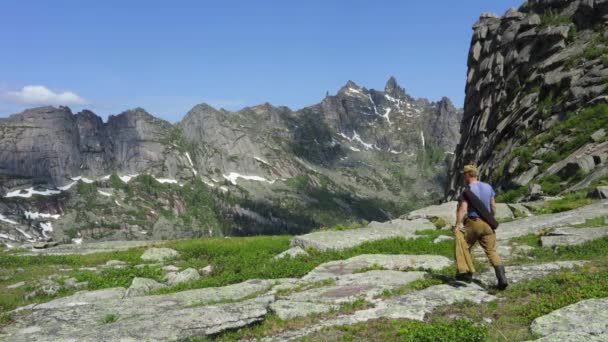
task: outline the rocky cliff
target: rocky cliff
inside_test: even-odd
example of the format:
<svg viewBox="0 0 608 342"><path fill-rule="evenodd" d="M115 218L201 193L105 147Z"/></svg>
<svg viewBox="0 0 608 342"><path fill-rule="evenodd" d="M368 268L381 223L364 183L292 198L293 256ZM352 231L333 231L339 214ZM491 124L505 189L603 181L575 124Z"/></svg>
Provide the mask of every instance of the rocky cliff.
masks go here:
<svg viewBox="0 0 608 342"><path fill-rule="evenodd" d="M437 103L410 97L391 77L383 91L364 88L350 81L334 95L328 95L321 103L295 111L288 108L264 104L232 112L202 104L194 106L180 122L174 124L158 119L139 108L109 117L107 123L89 110L74 114L66 107L47 107L28 110L0 120L0 171L4 196L0 202L1 224L12 229L15 221L28 236L47 236L45 216L27 220L26 212L61 216L54 222L53 235L65 238L125 238L117 229L125 222L142 237L162 238L238 234L297 232L315 227L360 219L383 220L439 199L445 181L446 163L459 137L458 128L461 114L446 97ZM23 233L9 235L24 238Z"/></svg>
<svg viewBox="0 0 608 342"><path fill-rule="evenodd" d="M608 175L606 131L608 127L608 109L606 91L608 76L608 33L605 28L608 17L608 1L600 0L581 1L549 0L530 0L518 9L510 9L501 17L491 14L483 14L475 25L469 54L464 113L461 129L461 137L451 169L446 197L452 198L461 186L460 171L465 163L478 163L483 178L492 182L512 199L523 198L532 188L537 194L540 187L544 193L554 195L566 190L580 189Z"/></svg>

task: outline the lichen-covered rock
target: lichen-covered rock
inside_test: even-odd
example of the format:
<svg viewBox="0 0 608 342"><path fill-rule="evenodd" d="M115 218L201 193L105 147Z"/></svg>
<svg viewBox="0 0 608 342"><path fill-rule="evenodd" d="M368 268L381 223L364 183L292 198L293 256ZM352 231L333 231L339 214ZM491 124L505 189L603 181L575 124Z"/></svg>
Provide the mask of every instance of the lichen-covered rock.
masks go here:
<svg viewBox="0 0 608 342"><path fill-rule="evenodd" d="M344 260L332 261L322 264L318 266L303 277L301 281L308 282L316 282L331 279L336 279L341 276L354 273L355 272L370 267L380 267L387 270L409 270L422 269L439 270L452 265L452 261L444 256L432 255L392 255L370 254L364 254Z"/></svg>
<svg viewBox="0 0 608 342"><path fill-rule="evenodd" d="M285 320L317 314L326 313L339 308L339 305L332 305L320 303L308 302L285 300L277 300L270 305L270 308L280 319Z"/></svg>
<svg viewBox="0 0 608 342"><path fill-rule="evenodd" d="M606 341L608 338L608 298L597 298L584 300L557 310L549 314L537 318L532 322L531 327L532 332L539 335L546 336L539 341L557 341L560 337L562 342L568 340L573 341Z"/></svg>
<svg viewBox="0 0 608 342"><path fill-rule="evenodd" d="M151 292L162 288L167 286L152 279L136 277L132 281L131 286L127 290L125 294L126 297L130 297L143 295L149 292Z"/></svg>
<svg viewBox="0 0 608 342"><path fill-rule="evenodd" d="M554 262L539 264L524 265L506 266L506 275L510 284L514 284L519 282L537 278L541 278L558 271L572 269L584 265L586 261L560 261L558 262ZM489 269L479 275L479 279L484 283L488 285L496 285L496 277L493 269Z"/></svg>
<svg viewBox="0 0 608 342"><path fill-rule="evenodd" d="M309 255L309 253L305 251L302 247L298 246L295 246L275 256L274 259L281 259L286 257L290 257L293 258L298 256L302 256Z"/></svg>
<svg viewBox="0 0 608 342"><path fill-rule="evenodd" d="M541 236L541 244L543 247L568 246L579 245L594 240L606 237L608 237L608 225L607 227L587 228L559 228L552 231L549 235Z"/></svg>
<svg viewBox="0 0 608 342"><path fill-rule="evenodd" d="M151 248L142 253L141 259L147 261L163 261L167 259L175 258L179 256L178 252L172 249L168 248Z"/></svg>
<svg viewBox="0 0 608 342"><path fill-rule="evenodd" d="M192 268L188 268L180 272L171 272L166 274L167 283L170 285L174 285L199 279L200 275L196 269Z"/></svg>

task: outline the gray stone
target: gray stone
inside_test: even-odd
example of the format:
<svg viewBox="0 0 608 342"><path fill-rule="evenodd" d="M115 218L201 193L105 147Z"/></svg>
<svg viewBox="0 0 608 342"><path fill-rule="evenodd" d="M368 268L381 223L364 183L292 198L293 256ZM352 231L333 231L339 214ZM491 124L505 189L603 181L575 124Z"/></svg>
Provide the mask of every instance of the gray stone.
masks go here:
<svg viewBox="0 0 608 342"><path fill-rule="evenodd" d="M14 289L24 286L26 283L23 281L20 282L6 286L7 289Z"/></svg>
<svg viewBox="0 0 608 342"><path fill-rule="evenodd" d="M162 268L164 272L177 272L179 271L179 267L173 265L169 265Z"/></svg>
<svg viewBox="0 0 608 342"><path fill-rule="evenodd" d="M199 268L199 273L204 276L206 276L210 275L213 271L213 267L212 265L208 265L204 267L200 269Z"/></svg>
<svg viewBox="0 0 608 342"><path fill-rule="evenodd" d="M422 230L435 229L435 227L432 223L425 219L407 220L398 219L382 223L372 222L368 227L358 229L343 231L322 231L294 237L291 242L292 247L299 246L305 248L311 247L321 250L341 250L354 247L366 242L399 237L408 238L415 238L420 237L415 235L416 231Z"/></svg>
<svg viewBox="0 0 608 342"><path fill-rule="evenodd" d="M199 279L200 276L197 270L193 268L188 268L180 272L174 273L167 273L166 277L168 285L175 285L181 283L188 282Z"/></svg>
<svg viewBox="0 0 608 342"><path fill-rule="evenodd" d="M606 237L608 237L608 227L598 227L596 228L559 228L552 231L549 235L541 236L541 243L543 247L567 246L578 245L594 240Z"/></svg>
<svg viewBox="0 0 608 342"><path fill-rule="evenodd" d="M562 261L558 262L554 262L539 264L509 266L505 266L507 278L510 284L514 284L531 279L544 277L552 273L562 270L573 269L583 265L587 262L581 261ZM493 286L496 284L496 277L493 269L489 269L479 275L479 280L488 285Z"/></svg>
<svg viewBox="0 0 608 342"><path fill-rule="evenodd" d="M531 329L533 333L546 337L540 341L554 341L560 338L567 338L560 341L606 341L608 338L608 298L597 298L584 300L557 310L547 315L536 318L531 325Z"/></svg>
<svg viewBox="0 0 608 342"><path fill-rule="evenodd" d="M439 242L454 240L454 237L445 235L441 235L439 236L433 240L433 243L441 243Z"/></svg>
<svg viewBox="0 0 608 342"><path fill-rule="evenodd" d="M88 286L88 282L84 281L85 282L78 282L77 279L73 278L69 278L64 280L64 282L63 286L68 289L72 289L83 290L87 288Z"/></svg>
<svg viewBox="0 0 608 342"><path fill-rule="evenodd" d="M320 303L306 302L299 302L287 300L278 300L270 305L270 308L280 319L285 320L317 314L326 313L339 308L339 305L333 305Z"/></svg>
<svg viewBox="0 0 608 342"><path fill-rule="evenodd" d="M392 255L366 254L353 257L345 260L331 261L318 266L302 278L302 282L316 282L331 279L337 279L341 276L351 274L358 270L374 266L378 266L388 270L402 270L420 269L439 270L452 265L452 261L446 257L435 255Z"/></svg>
<svg viewBox="0 0 608 342"><path fill-rule="evenodd" d="M298 339L328 327L354 324L381 318L422 320L436 309L442 306L465 302L482 303L493 301L497 298L485 292L480 286L473 284L453 283L455 284L432 286L423 290L404 295L397 296L384 301L377 302L374 308L359 310L352 314L339 316L335 318L327 319L301 329L292 330L268 338L264 341L288 341Z"/></svg>
<svg viewBox="0 0 608 342"><path fill-rule="evenodd" d="M608 201L604 200L599 202L572 210L554 214L541 215L524 218L515 221L502 223L496 231L497 240L507 240L512 238L529 234L536 233L543 229L565 226L579 223L586 220L605 216L608 211Z"/></svg>
<svg viewBox="0 0 608 342"><path fill-rule="evenodd" d="M152 279L136 277L132 281L131 286L127 290L125 294L126 297L140 296L153 291L166 287L166 285L159 283Z"/></svg>
<svg viewBox="0 0 608 342"><path fill-rule="evenodd" d="M289 257L293 258L299 256L306 256L310 254L302 248L303 247L297 246L289 249L275 256L273 259L278 260L276 259L281 259L289 256Z"/></svg>
<svg viewBox="0 0 608 342"><path fill-rule="evenodd" d="M168 248L151 248L142 253L141 259L147 261L163 261L167 259L175 258L179 256L178 252L172 249Z"/></svg>
<svg viewBox="0 0 608 342"><path fill-rule="evenodd" d="M270 289L275 282L271 280L251 280L246 282L222 287L191 290L163 295L129 297L123 298L126 289L122 288L81 292L74 295L31 307L32 313L15 317L15 322L0 332L0 340L21 341L48 341L67 340L90 341L106 340L141 341L174 341L216 334L225 330L239 328L261 320L267 313L267 307L273 301L273 297L263 296L250 300L222 304L206 304L226 300L237 301L258 293L262 293ZM103 324L104 317L109 314L114 314L119 318L116 322Z"/></svg>
<svg viewBox="0 0 608 342"><path fill-rule="evenodd" d="M454 224L456 220L456 215L457 201L451 201L438 205L434 205L415 210L408 214L408 218L428 218L426 219L435 218L441 218L449 224Z"/></svg>
<svg viewBox="0 0 608 342"><path fill-rule="evenodd" d="M60 284L59 284L54 281L46 279L41 279L39 283L38 287L36 291L40 294L43 294L49 296L53 296L57 294L61 289L62 288Z"/></svg>
<svg viewBox="0 0 608 342"><path fill-rule="evenodd" d="M593 133L591 136L591 138L594 142L598 142L602 141L605 136L606 136L606 132L604 128L601 128Z"/></svg>
<svg viewBox="0 0 608 342"><path fill-rule="evenodd" d="M408 284L414 281L424 278L425 272L406 272L383 270L376 270L362 273L348 274L336 277L335 284L327 286L319 287L293 293L289 295L284 299L297 302L317 302L331 304L335 304L351 302L363 298L369 301L386 290L394 289Z"/></svg>
<svg viewBox="0 0 608 342"><path fill-rule="evenodd" d="M55 247L37 250L23 251L18 251L18 255L83 255L99 253L104 253L118 251L122 251L130 249L158 243L154 241L102 241L100 242L94 242L78 244L63 244Z"/></svg>
<svg viewBox="0 0 608 342"><path fill-rule="evenodd" d="M106 262L104 266L106 267L113 268L122 268L126 267L126 262L119 260L110 260Z"/></svg>

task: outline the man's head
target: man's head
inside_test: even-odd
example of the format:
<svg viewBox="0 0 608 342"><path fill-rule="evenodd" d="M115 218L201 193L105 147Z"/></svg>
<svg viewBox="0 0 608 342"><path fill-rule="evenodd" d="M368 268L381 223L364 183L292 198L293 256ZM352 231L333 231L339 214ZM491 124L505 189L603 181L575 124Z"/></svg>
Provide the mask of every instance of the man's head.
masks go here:
<svg viewBox="0 0 608 342"><path fill-rule="evenodd" d="M463 171L464 179L467 184L469 184L477 180L478 174L479 173L476 165L470 164L472 165L465 165Z"/></svg>

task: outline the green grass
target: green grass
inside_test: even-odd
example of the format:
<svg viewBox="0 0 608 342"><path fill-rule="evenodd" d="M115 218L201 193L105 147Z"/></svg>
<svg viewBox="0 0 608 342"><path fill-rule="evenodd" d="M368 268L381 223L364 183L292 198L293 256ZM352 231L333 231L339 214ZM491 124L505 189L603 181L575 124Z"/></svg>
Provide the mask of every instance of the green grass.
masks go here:
<svg viewBox="0 0 608 342"><path fill-rule="evenodd" d="M381 319L350 325L326 328L321 331L301 339L300 341L386 341L421 342L455 341L464 342L476 342L486 341L488 334L487 328L480 325L463 319L452 321L447 321L437 322L430 324L424 322L405 320L396 320Z"/></svg>
<svg viewBox="0 0 608 342"><path fill-rule="evenodd" d="M587 191L578 191L580 192L568 193L563 195L561 199L552 200L546 201L543 205L543 207L535 210L535 214L544 214L557 213L574 209L597 202L598 201L588 198L587 197Z"/></svg>
<svg viewBox="0 0 608 342"><path fill-rule="evenodd" d="M520 186L520 187L513 189L507 191L496 196L496 200L497 202L506 203L512 203L516 202L526 196L528 192L528 188L525 186Z"/></svg>
<svg viewBox="0 0 608 342"><path fill-rule="evenodd" d="M103 323L106 324L113 323L117 321L118 319L118 315L116 314L107 314L104 316Z"/></svg>

